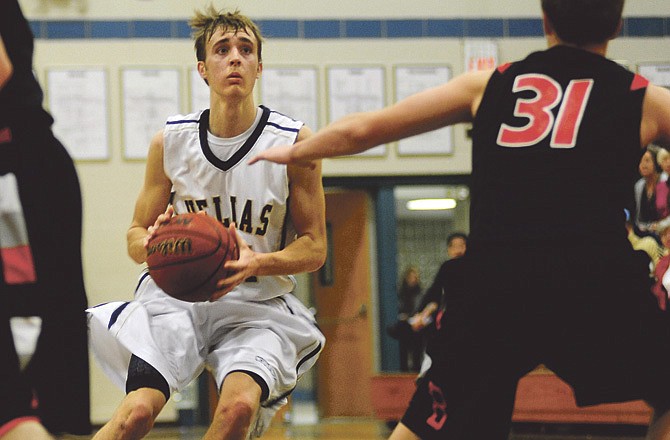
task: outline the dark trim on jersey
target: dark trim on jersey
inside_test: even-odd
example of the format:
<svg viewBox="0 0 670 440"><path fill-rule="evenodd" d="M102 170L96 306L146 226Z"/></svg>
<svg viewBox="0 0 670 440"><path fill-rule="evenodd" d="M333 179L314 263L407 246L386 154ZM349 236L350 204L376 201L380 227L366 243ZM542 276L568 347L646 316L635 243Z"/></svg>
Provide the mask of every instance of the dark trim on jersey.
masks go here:
<svg viewBox="0 0 670 440"><path fill-rule="evenodd" d="M298 128L294 128L286 127L270 122L269 122L266 124L280 129L285 131L297 133L301 130Z"/></svg>
<svg viewBox="0 0 670 440"><path fill-rule="evenodd" d="M269 401L262 404L261 406L266 408L274 405L283 399L289 396L295 389L295 387L273 399ZM297 363L296 372L298 372L302 364L311 358L315 356L322 350L322 346L320 342L317 347L313 350L306 356Z"/></svg>
<svg viewBox="0 0 670 440"><path fill-rule="evenodd" d="M188 119L189 120L180 120L168 121L167 120L166 125L172 125L186 123L197 123L200 121L196 120L192 120Z"/></svg>
<svg viewBox="0 0 670 440"><path fill-rule="evenodd" d="M110 329L117 320L119 316L122 312L130 303L131 302L125 302L115 310L112 314L110 320L108 324L108 329Z"/></svg>
<svg viewBox="0 0 670 440"><path fill-rule="evenodd" d="M228 160L224 161L218 158L212 151L208 143L207 136L209 125L209 118L210 110L208 109L203 111L200 117L199 124L199 135L201 148L208 161L221 170L227 171L241 161L250 151L262 133L267 123L271 111L261 105L262 115L258 124L250 136L245 142Z"/></svg>
<svg viewBox="0 0 670 440"><path fill-rule="evenodd" d="M269 397L269 386L261 376L254 372L241 369L236 370L232 370L229 374L236 372L244 373L249 376L260 386L261 390L261 396L260 401L262 402Z"/></svg>
<svg viewBox="0 0 670 440"><path fill-rule="evenodd" d="M287 308L292 315L296 315L295 314L293 310L290 306L286 300L283 296L280 296L276 298L280 300L281 300Z"/></svg>
<svg viewBox="0 0 670 440"><path fill-rule="evenodd" d="M140 286L146 278L150 275L148 269L145 269L137 283L134 293L138 293L137 292Z"/></svg>

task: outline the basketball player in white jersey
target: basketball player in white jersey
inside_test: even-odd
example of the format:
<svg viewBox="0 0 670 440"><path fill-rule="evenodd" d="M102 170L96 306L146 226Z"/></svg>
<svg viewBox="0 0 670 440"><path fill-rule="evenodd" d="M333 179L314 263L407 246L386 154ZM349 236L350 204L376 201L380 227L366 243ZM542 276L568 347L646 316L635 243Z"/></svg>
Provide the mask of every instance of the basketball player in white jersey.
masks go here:
<svg viewBox="0 0 670 440"><path fill-rule="evenodd" d="M213 373L221 394L205 439L242 439L260 436L301 377L315 362L325 342L310 312L291 294L296 282L290 274L317 270L324 262L326 253L325 208L320 166L313 169L272 164L260 167L246 165L249 158L274 145L281 145L305 138L311 133L302 123L253 103L253 88L262 71L260 31L250 19L238 13L216 12L211 5L205 13L198 12L190 23L195 32L198 71L210 88L210 109L169 118L165 128L153 138L149 150L145 178L127 236L129 254L138 264L147 261L146 245L150 234L173 214L204 211L235 231L240 252L239 260L225 264L234 273L219 283L220 289L207 302L193 303L179 301L160 291L146 271L140 278L134 301L109 303L89 309L93 349L106 372L121 386L125 386L127 394L110 421L96 434L95 439L135 439L145 437L172 392L182 389L206 367Z"/></svg>

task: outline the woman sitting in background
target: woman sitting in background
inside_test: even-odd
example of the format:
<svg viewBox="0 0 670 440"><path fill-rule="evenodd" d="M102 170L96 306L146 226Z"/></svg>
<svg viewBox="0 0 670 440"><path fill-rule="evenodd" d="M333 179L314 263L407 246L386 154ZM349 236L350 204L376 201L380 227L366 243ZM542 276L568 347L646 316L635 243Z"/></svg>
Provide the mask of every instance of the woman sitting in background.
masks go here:
<svg viewBox="0 0 670 440"><path fill-rule="evenodd" d="M658 239L657 231L659 222L664 221L670 222L670 205L668 201L669 192L666 182L661 182L660 177L662 169L658 162L657 158L660 148L653 145L647 146L639 164L639 170L641 177L635 184L634 189L636 208L636 212L634 225L637 233L642 236L651 235Z"/></svg>

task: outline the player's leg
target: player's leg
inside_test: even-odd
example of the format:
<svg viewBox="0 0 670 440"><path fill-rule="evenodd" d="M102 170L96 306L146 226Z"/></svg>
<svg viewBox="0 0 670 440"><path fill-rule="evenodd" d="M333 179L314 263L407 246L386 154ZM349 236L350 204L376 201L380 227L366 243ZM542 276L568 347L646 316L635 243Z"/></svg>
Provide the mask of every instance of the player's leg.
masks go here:
<svg viewBox="0 0 670 440"><path fill-rule="evenodd" d="M155 419L166 402L165 396L161 391L151 388L142 388L126 395L122 402L113 415L111 420L104 425L93 437L94 440L129 440L140 439L147 435L152 428Z"/></svg>
<svg viewBox="0 0 670 440"><path fill-rule="evenodd" d="M129 440L140 439L147 435L152 428L155 420L169 398L170 390L167 381L156 369L143 360L133 355L130 362L126 387L127 394L111 418L92 439L99 440Z"/></svg>
<svg viewBox="0 0 670 440"><path fill-rule="evenodd" d="M260 386L254 378L245 372L237 371L225 376L220 395L211 425L205 435L203 440L226 439L245 440L249 432L259 410L262 391Z"/></svg>

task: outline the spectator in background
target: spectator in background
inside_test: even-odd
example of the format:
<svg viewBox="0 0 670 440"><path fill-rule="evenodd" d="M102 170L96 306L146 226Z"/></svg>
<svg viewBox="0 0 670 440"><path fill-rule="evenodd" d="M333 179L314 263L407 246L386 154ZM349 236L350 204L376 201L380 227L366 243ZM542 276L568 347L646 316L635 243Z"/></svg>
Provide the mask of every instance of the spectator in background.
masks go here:
<svg viewBox="0 0 670 440"><path fill-rule="evenodd" d="M660 310L667 310L668 300L668 291L663 282L664 275L667 273L670 266L670 223L665 223L658 231L660 239L663 245L664 255L659 260L655 266L654 271L654 275L655 282L652 288L652 291L657 299Z"/></svg>
<svg viewBox="0 0 670 440"><path fill-rule="evenodd" d="M664 148L660 148L657 157L657 162L660 166L662 170L659 181L663 182L667 182L669 177L670 169L670 152Z"/></svg>
<svg viewBox="0 0 670 440"><path fill-rule="evenodd" d="M649 235L657 237L656 232L658 226L658 222L667 218L670 214L670 210L668 206L668 188L666 184L660 181L660 177L663 170L659 164L657 156L660 149L654 145L648 145L645 150L639 162L639 170L641 177L634 185L634 191L636 207L635 223L634 224L638 234L642 236Z"/></svg>
<svg viewBox="0 0 670 440"><path fill-rule="evenodd" d="M664 254L666 250L653 236L644 236L642 237L636 234L629 210L625 210L626 220L626 228L628 232L628 238L634 250L643 252L648 257L650 269L650 274L653 275L654 269L659 260Z"/></svg>
<svg viewBox="0 0 670 440"><path fill-rule="evenodd" d="M447 250L448 260L442 264L432 284L422 298L416 313L411 317L409 321L414 332L419 332L434 322L437 311L443 303L443 299L444 293L448 287L452 266L451 261L461 257L465 254L467 246L467 235L461 232L457 232L449 235L447 239Z"/></svg>
<svg viewBox="0 0 670 440"><path fill-rule="evenodd" d="M389 328L389 334L399 341L400 359L400 371L418 371L423 353L423 350L420 336L413 332L408 321L411 315L416 309L417 304L422 292L422 288L419 270L414 266L410 266L404 271L400 287L398 291L398 319L396 323Z"/></svg>

